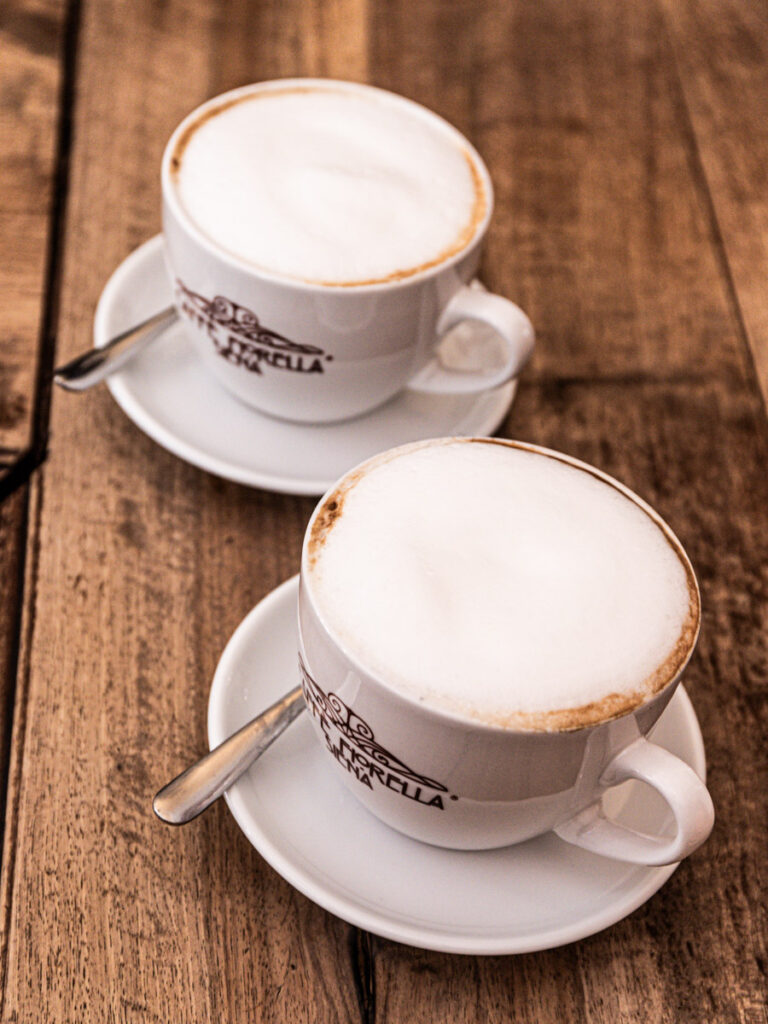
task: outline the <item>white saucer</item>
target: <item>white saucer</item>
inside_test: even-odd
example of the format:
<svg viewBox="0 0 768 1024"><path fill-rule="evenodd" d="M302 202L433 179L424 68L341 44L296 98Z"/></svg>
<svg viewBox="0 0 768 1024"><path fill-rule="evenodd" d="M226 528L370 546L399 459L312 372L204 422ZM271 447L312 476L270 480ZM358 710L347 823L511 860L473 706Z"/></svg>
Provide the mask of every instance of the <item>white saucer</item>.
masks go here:
<svg viewBox="0 0 768 1024"><path fill-rule="evenodd" d="M176 325L107 382L114 399L134 423L160 445L195 466L236 482L285 493L320 495L350 468L381 451L407 442L439 436L480 436L492 433L504 419L515 394L516 382L476 395L450 396L422 395L406 391L369 414L342 423L316 426L291 423L262 415L240 403L206 373L181 324ZM115 271L101 294L95 317L94 334L97 348L122 331L172 303L172 290L164 263L162 236L156 236L135 250ZM455 330L488 332L487 328L468 322Z"/></svg>
<svg viewBox="0 0 768 1024"><path fill-rule="evenodd" d="M481 852L448 851L415 842L392 830L370 815L328 770L307 718L303 715L226 794L229 806L242 831L273 868L307 897L344 920L379 935L414 946L448 952L474 954L522 953L558 946L598 932L633 912L661 887L677 866L647 867L626 864L581 851L550 834L510 848ZM227 645L216 672L210 696L208 720L209 741L213 747L298 682L296 614L297 580L295 576L269 595L245 618ZM687 761L704 779L706 758L695 711L681 687L655 729L654 740ZM661 833L670 825L671 815L656 793L637 783L625 783L623 795L611 790L611 815L637 828Z"/></svg>

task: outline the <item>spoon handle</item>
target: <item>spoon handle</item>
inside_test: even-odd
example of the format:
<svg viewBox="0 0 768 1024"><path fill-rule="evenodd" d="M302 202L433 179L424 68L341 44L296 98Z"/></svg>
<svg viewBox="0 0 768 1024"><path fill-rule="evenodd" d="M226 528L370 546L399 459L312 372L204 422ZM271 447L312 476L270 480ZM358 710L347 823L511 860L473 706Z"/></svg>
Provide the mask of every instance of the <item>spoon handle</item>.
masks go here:
<svg viewBox="0 0 768 1024"><path fill-rule="evenodd" d="M297 687L248 723L200 760L188 768L156 794L153 803L155 814L166 823L180 825L194 819L224 793L252 764L304 709L301 686Z"/></svg>
<svg viewBox="0 0 768 1024"><path fill-rule="evenodd" d="M68 390L83 391L100 382L115 371L173 324L179 316L174 307L168 307L145 321L128 329L110 340L102 347L90 349L54 371L54 379L57 384Z"/></svg>

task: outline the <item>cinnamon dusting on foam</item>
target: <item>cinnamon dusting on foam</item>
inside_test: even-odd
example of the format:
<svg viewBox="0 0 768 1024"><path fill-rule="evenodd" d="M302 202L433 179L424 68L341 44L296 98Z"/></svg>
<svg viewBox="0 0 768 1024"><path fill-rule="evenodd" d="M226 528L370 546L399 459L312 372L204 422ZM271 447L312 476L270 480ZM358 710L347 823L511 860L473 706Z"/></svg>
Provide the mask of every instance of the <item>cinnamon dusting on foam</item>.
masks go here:
<svg viewBox="0 0 768 1024"><path fill-rule="evenodd" d="M470 172L474 197L472 210L466 223L452 243L440 251L435 257L410 267L395 270L385 275L347 281L300 276L280 271L249 259L229 249L214 238L210 239L237 259L267 273L276 273L289 279L317 286L333 288L353 288L395 283L414 277L451 259L468 247L487 215L489 203L486 187L476 161L468 150L462 147L461 152ZM347 97L357 95L350 91L329 86L292 86L282 89L265 89L226 100L204 111L188 124L178 139L170 159L171 178L177 188L185 151L192 137L204 124L237 105L258 100L293 94L311 94L323 92ZM187 213L194 224L194 217Z"/></svg>
<svg viewBox="0 0 768 1024"><path fill-rule="evenodd" d="M307 546L309 568L313 570L332 530L342 517L346 497L355 486L371 469L397 457L402 448L385 452L367 461L361 466L349 472L338 484L331 493L326 496L313 516Z"/></svg>
<svg viewBox="0 0 768 1024"><path fill-rule="evenodd" d="M488 725L511 730L543 732L562 732L591 727L628 714L649 701L678 678L692 654L699 631L701 612L699 590L692 567L679 541L661 517L621 484L592 467L555 452L525 443L496 438L452 438L413 443L375 457L353 471L326 497L313 519L307 547L309 569L312 573L331 533L342 517L346 499L357 484L376 468L414 450L447 444L468 444L499 445L540 455L584 472L617 491L643 512L662 533L684 572L688 598L688 608L677 639L663 661L636 687L629 692L614 692L582 705L542 711L498 711L480 710L471 703L422 689L420 698L415 698L411 690L392 684L393 689L435 709Z"/></svg>

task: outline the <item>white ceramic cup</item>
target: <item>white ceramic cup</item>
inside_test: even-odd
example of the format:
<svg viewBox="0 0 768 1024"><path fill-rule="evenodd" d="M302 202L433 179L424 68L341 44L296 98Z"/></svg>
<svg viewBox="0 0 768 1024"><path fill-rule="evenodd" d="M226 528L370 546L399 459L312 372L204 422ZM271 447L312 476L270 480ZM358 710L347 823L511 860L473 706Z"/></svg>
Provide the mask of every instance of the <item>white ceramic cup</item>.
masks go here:
<svg viewBox="0 0 768 1024"><path fill-rule="evenodd" d="M489 390L516 378L531 354L535 335L528 317L510 300L468 287L478 268L481 246L492 215L493 191L487 168L473 147L442 118L405 98L360 84L311 79L286 79L255 84L218 96L195 110L180 124L167 144L162 163L163 227L167 261L175 288L175 302L206 366L221 383L245 403L277 417L306 422L330 422L368 412L407 387L418 391L455 394ZM224 250L195 225L180 203L175 182L175 156L197 121L241 96L267 91L328 86L355 93L373 92L395 108L400 107L451 136L471 154L486 195L485 215L465 248L434 266L399 280L365 285L328 285L305 282L255 267ZM448 329L465 320L481 321L496 330L504 342L503 364L489 372L461 372L443 367L435 351L439 339Z"/></svg>
<svg viewBox="0 0 768 1024"><path fill-rule="evenodd" d="M527 731L490 725L426 705L388 686L387 681L363 668L329 629L308 580L310 539L314 522L337 491L335 486L321 499L307 529L303 551L299 601L300 661L305 699L329 766L371 812L393 828L425 842L454 849L482 849L514 844L551 830L569 843L612 858L650 865L674 863L688 855L708 837L714 822L713 804L705 785L685 762L646 739L671 698L696 643L699 621L679 672L652 698L620 716L561 731ZM600 799L607 789L634 778L654 787L669 805L675 822L674 836L653 836L635 831L607 818ZM660 526L688 569L695 588L695 576L680 542L656 512L620 483L579 461L535 446L520 444L526 450L557 458L600 477L639 505Z"/></svg>

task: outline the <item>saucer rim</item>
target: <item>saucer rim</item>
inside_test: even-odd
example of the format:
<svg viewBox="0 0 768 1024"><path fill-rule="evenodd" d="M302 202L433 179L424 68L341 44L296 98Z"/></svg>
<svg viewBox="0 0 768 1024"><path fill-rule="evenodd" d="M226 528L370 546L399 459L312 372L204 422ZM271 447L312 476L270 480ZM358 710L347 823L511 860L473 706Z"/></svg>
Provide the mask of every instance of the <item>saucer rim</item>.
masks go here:
<svg viewBox="0 0 768 1024"><path fill-rule="evenodd" d="M424 949L462 955L514 955L551 949L588 937L617 923L643 905L664 885L679 866L679 862L658 867L637 865L638 870L646 873L627 900L611 903L600 912L563 926L553 927L535 934L516 938L508 932L501 936L472 936L435 928L419 927L374 913L353 900L328 891L300 868L289 861L259 824L249 807L240 786L236 782L225 794L225 799L238 827L266 862L286 881L314 903L350 924L387 939ZM297 573L263 597L238 625L224 649L215 672L209 697L207 721L209 744L213 748L225 738L219 722L225 705L227 683L252 633L281 603L297 600L299 577ZM693 747L692 767L706 782L706 755L698 718L683 685L679 684L673 699L680 701ZM468 851L468 858L484 851Z"/></svg>
<svg viewBox="0 0 768 1024"><path fill-rule="evenodd" d="M106 384L114 400L128 418L153 441L180 459L215 476L243 485L283 494L315 497L324 494L338 478L317 480L307 477L278 475L251 469L215 456L190 443L158 422L135 395L121 372L117 371L108 377ZM139 265L160 255L163 260L163 236L160 232L139 245L115 268L101 292L94 315L93 330L94 348L104 347L110 336L108 321L116 300ZM499 402L494 406L493 415L488 415L482 428L474 433L492 434L504 420L516 397L518 381L514 380L497 389ZM319 429L345 424L357 424L380 411L375 409L369 413L335 424L318 424ZM233 402L238 401L214 381L210 381L225 398ZM314 425L291 422L291 426L302 426L309 430L315 429ZM257 416L267 415L254 410ZM279 417L269 417L279 423Z"/></svg>

